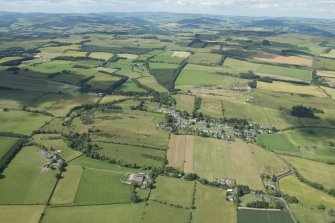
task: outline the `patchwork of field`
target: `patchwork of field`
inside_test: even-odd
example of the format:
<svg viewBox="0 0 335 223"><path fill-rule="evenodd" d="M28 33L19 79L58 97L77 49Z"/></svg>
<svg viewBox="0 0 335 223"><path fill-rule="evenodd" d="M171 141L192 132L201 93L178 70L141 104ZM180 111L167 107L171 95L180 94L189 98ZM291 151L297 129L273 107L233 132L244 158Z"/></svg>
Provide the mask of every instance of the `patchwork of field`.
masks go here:
<svg viewBox="0 0 335 223"><path fill-rule="evenodd" d="M244 209L239 209L238 212L238 222L241 223L249 223L250 221L254 222L265 223L271 222L272 223L292 223L294 222L291 218L288 212L284 211L261 210Z"/></svg>
<svg viewBox="0 0 335 223"><path fill-rule="evenodd" d="M309 160L305 159L288 156L284 156L285 159L292 165L296 168L296 169L302 176L310 181L319 183L320 184L329 189L334 188L335 188L335 177L333 173L335 172L335 166L324 163Z"/></svg>
<svg viewBox="0 0 335 223"><path fill-rule="evenodd" d="M224 192L220 189L208 187L202 185L197 183L196 187L195 200L195 206L196 208L193 214L192 222L198 223L207 222L220 223L224 219L225 222L237 222L237 217L236 208L233 203L227 201Z"/></svg>
<svg viewBox="0 0 335 223"><path fill-rule="evenodd" d="M20 153L12 160L9 166L5 170L3 174L5 177L0 180L0 204L44 204L48 201L56 181L55 175L57 171L43 168L43 165L49 161L44 158L37 147L24 147Z"/></svg>
<svg viewBox="0 0 335 223"><path fill-rule="evenodd" d="M286 64L298 65L305 66L312 66L312 60L309 58L297 56L283 56L265 53L261 53L253 57L254 59L259 60L265 62L275 63Z"/></svg>

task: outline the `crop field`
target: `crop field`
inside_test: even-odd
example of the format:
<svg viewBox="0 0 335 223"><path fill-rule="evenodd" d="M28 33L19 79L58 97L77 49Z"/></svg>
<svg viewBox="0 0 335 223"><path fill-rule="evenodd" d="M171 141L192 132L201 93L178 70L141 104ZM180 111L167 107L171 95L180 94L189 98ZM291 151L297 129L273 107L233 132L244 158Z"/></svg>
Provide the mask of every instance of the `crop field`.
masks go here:
<svg viewBox="0 0 335 223"><path fill-rule="evenodd" d="M194 143L194 172L203 177L210 180L214 180L218 178L235 178L238 184L247 185L255 189L262 189L263 187L260 177L260 167L249 148L249 145L239 140L230 144L221 140L211 139L207 139L196 137ZM248 166L248 168L243 168L244 166Z"/></svg>
<svg viewBox="0 0 335 223"><path fill-rule="evenodd" d="M212 65L219 65L220 62L223 56L218 54L199 53L198 53L195 53L190 56L187 61L190 63L195 64Z"/></svg>
<svg viewBox="0 0 335 223"><path fill-rule="evenodd" d="M143 213L143 218L141 222L150 223L158 223L156 222L165 223L175 222L182 223L187 223L190 217L190 215L189 210L181 208L176 208L176 207L165 204L160 203L153 201L149 201L147 206L145 206Z"/></svg>
<svg viewBox="0 0 335 223"><path fill-rule="evenodd" d="M102 204L121 203L125 203L130 201L131 191L131 186L121 182L125 177L125 174L121 173L112 172L108 171L85 168L82 172L82 174L78 188L75 196L74 203L81 204ZM96 185L99 185L99 189L96 191Z"/></svg>
<svg viewBox="0 0 335 223"><path fill-rule="evenodd" d="M89 57L96 59L99 59L107 61L114 55L110 53L100 52L93 52L89 54Z"/></svg>
<svg viewBox="0 0 335 223"><path fill-rule="evenodd" d="M5 222L25 223L29 222L30 223L38 223L42 213L44 209L44 205L0 205L0 222L7 223Z"/></svg>
<svg viewBox="0 0 335 223"><path fill-rule="evenodd" d="M184 58L184 59L189 57L191 54L190 52L182 51L174 51L172 55L172 57L175 57Z"/></svg>
<svg viewBox="0 0 335 223"><path fill-rule="evenodd" d="M194 182L184 181L173 178L161 176L157 178L156 183L156 188L151 193L150 200L165 202L168 204L181 205L179 206L190 208L191 206L192 201L193 193Z"/></svg>
<svg viewBox="0 0 335 223"><path fill-rule="evenodd" d="M311 58L302 57L298 56L283 56L265 53L261 53L263 54L259 54L253 57L254 59L259 60L265 62L275 63L286 64L298 65L305 66L312 66L312 62Z"/></svg>
<svg viewBox="0 0 335 223"><path fill-rule="evenodd" d="M34 101L42 95L42 93L40 92L23 91L15 90L0 90L0 108L19 109L23 108L23 106L26 106Z"/></svg>
<svg viewBox="0 0 335 223"><path fill-rule="evenodd" d="M335 78L335 71L318 71L317 74L318 76L322 77Z"/></svg>
<svg viewBox="0 0 335 223"><path fill-rule="evenodd" d="M321 204L325 205L326 209L330 209L335 207L335 198L319 190L309 186L299 181L296 177L292 176L288 176L286 177L281 179L280 182L280 187L282 191L283 192L288 194L291 196L296 196L300 203L307 206L312 206L316 207Z"/></svg>
<svg viewBox="0 0 335 223"><path fill-rule="evenodd" d="M183 170L185 172L194 172L193 167L193 156L194 138L193 136L181 135L176 135L170 134L169 148L167 152L168 165L173 167L179 169Z"/></svg>
<svg viewBox="0 0 335 223"><path fill-rule="evenodd" d="M39 154L40 149L33 147L24 147L20 153L15 158L4 172L5 178L0 180L0 204L41 204L46 203L56 182L55 174L58 172L49 169L44 170L43 165L48 162L41 154Z"/></svg>
<svg viewBox="0 0 335 223"><path fill-rule="evenodd" d="M279 211L257 210L243 209L239 209L238 212L238 222L241 223L249 223L250 221L254 222L265 223L271 222L272 223L292 223L294 222L286 211Z"/></svg>
<svg viewBox="0 0 335 223"><path fill-rule="evenodd" d="M107 223L111 222L115 223L134 222L138 222L143 211L145 205L137 204L114 204L110 205L85 206L63 207L53 207L46 209L45 214L43 218L42 223L57 223L61 222L66 223L71 223L75 222L88 223L96 222L103 223ZM128 212L125 215L125 210Z"/></svg>
<svg viewBox="0 0 335 223"><path fill-rule="evenodd" d="M0 111L0 122L2 123L0 126L0 132L13 132L15 133L28 135L30 134L35 130L39 128L52 118L51 117L40 114L16 110L12 110L8 111ZM20 122L20 126L18 129L18 122Z"/></svg>
<svg viewBox="0 0 335 223"><path fill-rule="evenodd" d="M284 156L285 159L296 168L299 173L305 178L313 182L316 182L320 184L329 189L331 188L335 188L335 177L333 173L335 172L335 166L324 163L309 160L305 159L288 156Z"/></svg>
<svg viewBox="0 0 335 223"><path fill-rule="evenodd" d="M192 112L193 111L194 101L194 96L191 96L182 94L178 94L173 96L175 98L176 102L176 108L182 111Z"/></svg>
<svg viewBox="0 0 335 223"><path fill-rule="evenodd" d="M275 151L275 152L293 154L299 154L300 152L298 148L289 140L285 134L279 133L275 133L277 134L264 134L258 135L257 140L257 142L261 145L265 146L268 149Z"/></svg>
<svg viewBox="0 0 335 223"><path fill-rule="evenodd" d="M237 218L236 207L230 202L226 201L225 195L221 189L218 189L204 186L198 183L197 182L196 189L195 200L195 204L196 208L193 214L192 222L197 223L207 222L220 223L224 219L225 222L237 222Z"/></svg>

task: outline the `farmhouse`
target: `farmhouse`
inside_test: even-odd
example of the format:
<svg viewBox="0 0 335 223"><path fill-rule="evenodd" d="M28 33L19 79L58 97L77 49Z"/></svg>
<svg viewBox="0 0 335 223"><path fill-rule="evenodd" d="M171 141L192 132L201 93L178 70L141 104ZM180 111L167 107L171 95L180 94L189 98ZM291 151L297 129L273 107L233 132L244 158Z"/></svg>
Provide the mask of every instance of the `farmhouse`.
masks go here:
<svg viewBox="0 0 335 223"><path fill-rule="evenodd" d="M148 182L148 177L143 173L132 173L127 176L127 180L126 183L129 184L133 184L138 185L144 187L146 187Z"/></svg>
<svg viewBox="0 0 335 223"><path fill-rule="evenodd" d="M234 179L229 178L226 178L222 179L218 179L217 182L222 185L231 186L235 186L236 184L236 180Z"/></svg>

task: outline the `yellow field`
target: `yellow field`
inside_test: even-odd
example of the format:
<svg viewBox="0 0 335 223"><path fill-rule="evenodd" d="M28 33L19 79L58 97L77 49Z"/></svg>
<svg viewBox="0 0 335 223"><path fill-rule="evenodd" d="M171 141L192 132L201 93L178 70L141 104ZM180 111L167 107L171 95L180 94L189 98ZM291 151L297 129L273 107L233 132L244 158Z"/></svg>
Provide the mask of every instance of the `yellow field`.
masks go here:
<svg viewBox="0 0 335 223"><path fill-rule="evenodd" d="M319 76L324 77L335 78L335 71L318 71L317 74Z"/></svg>
<svg viewBox="0 0 335 223"><path fill-rule="evenodd" d="M294 166L303 177L313 182L316 182L323 185L324 187L329 188L335 188L335 166L333 165L329 165L327 164L314 161L288 156L284 156L284 158Z"/></svg>
<svg viewBox="0 0 335 223"><path fill-rule="evenodd" d="M222 97L218 96L204 95L201 96L202 99L201 103L201 107L199 110L199 112L201 112L207 115L210 115L214 117L221 117L223 116L222 107L221 103Z"/></svg>
<svg viewBox="0 0 335 223"><path fill-rule="evenodd" d="M335 197L333 197L319 190L309 186L301 182L294 176L289 176L285 177L280 180L280 185L281 191L290 195L291 196L296 196L300 203L305 204L303 205L308 205L317 207L318 205L323 204L329 209L331 208L335 208Z"/></svg>
<svg viewBox="0 0 335 223"><path fill-rule="evenodd" d="M63 175L64 178L59 181L52 197L51 202L53 204L62 204L73 203L80 181L82 173L82 168L81 166L77 166L69 165Z"/></svg>
<svg viewBox="0 0 335 223"><path fill-rule="evenodd" d="M173 99L174 97L176 100L176 108L180 110L185 111L192 112L194 104L194 96L192 96L181 94L176 94L178 95L173 95Z"/></svg>
<svg viewBox="0 0 335 223"><path fill-rule="evenodd" d="M193 136L179 135L171 135L171 137L169 143L169 148L167 152L167 156L169 163L168 165L178 169L184 170L182 171L187 172L193 172Z"/></svg>
<svg viewBox="0 0 335 223"><path fill-rule="evenodd" d="M327 93L328 94L333 98L334 101L335 99L335 89L321 86L321 88L323 88Z"/></svg>
<svg viewBox="0 0 335 223"><path fill-rule="evenodd" d="M324 57L335 58L335 49L331 50L328 54L322 54L320 55Z"/></svg>
<svg viewBox="0 0 335 223"><path fill-rule="evenodd" d="M76 57L86 57L86 54L88 53L79 51L68 50L61 54L61 56L65 56Z"/></svg>
<svg viewBox="0 0 335 223"><path fill-rule="evenodd" d="M113 55L114 54L102 52L92 52L89 56L89 57L97 59L102 59L106 61L110 59Z"/></svg>
<svg viewBox="0 0 335 223"><path fill-rule="evenodd" d="M187 58L192 54L190 52L182 51L174 51L173 55L172 56L172 57Z"/></svg>
<svg viewBox="0 0 335 223"><path fill-rule="evenodd" d="M122 54L118 54L118 57L123 58L129 59L132 60L136 60L138 57L138 55L132 54L128 54L124 53Z"/></svg>
<svg viewBox="0 0 335 223"><path fill-rule="evenodd" d="M42 213L44 209L44 205L0 205L0 223L38 223Z"/></svg>
<svg viewBox="0 0 335 223"><path fill-rule="evenodd" d="M118 101L120 100L129 98L130 97L119 95L108 95L104 97L103 97L101 101L98 103L101 104L109 103L113 102Z"/></svg>
<svg viewBox="0 0 335 223"><path fill-rule="evenodd" d="M305 94L312 95L318 97L327 97L322 90L315 86L309 85L299 85L290 83L282 82L277 82L275 81L272 83L259 82L257 84L257 88L263 90L276 91L280 92L284 92L300 94Z"/></svg>
<svg viewBox="0 0 335 223"><path fill-rule="evenodd" d="M254 59L266 62L277 63L286 64L299 65L308 66L312 66L312 60L309 58L302 57L296 56L283 56L265 53L261 53L263 54L259 54L252 58L254 58Z"/></svg>

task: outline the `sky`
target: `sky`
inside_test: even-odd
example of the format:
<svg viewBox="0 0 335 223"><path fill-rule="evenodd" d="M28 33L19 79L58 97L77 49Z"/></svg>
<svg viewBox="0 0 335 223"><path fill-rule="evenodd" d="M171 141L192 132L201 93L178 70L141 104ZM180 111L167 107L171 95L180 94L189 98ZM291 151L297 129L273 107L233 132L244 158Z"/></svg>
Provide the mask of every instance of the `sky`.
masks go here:
<svg viewBox="0 0 335 223"><path fill-rule="evenodd" d="M64 13L87 13L110 12L136 12L140 11L153 12L167 12L190 13L229 15L252 16L290 17L326 18L331 19L335 19L335 0L197 0L122 0L0 0L0 11L25 12L41 12Z"/></svg>

